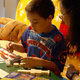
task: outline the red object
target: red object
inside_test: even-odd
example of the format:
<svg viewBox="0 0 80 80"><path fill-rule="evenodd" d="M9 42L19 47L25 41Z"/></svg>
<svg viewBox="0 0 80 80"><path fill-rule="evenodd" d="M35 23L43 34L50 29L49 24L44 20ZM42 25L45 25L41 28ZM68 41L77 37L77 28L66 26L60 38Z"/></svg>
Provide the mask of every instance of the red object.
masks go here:
<svg viewBox="0 0 80 80"><path fill-rule="evenodd" d="M32 28L33 27L29 26L29 29L32 30Z"/></svg>
<svg viewBox="0 0 80 80"><path fill-rule="evenodd" d="M68 35L68 29L69 27L63 22L65 21L62 21L60 27L59 31L65 36Z"/></svg>
<svg viewBox="0 0 80 80"><path fill-rule="evenodd" d="M66 41L67 44L67 39L68 31L69 27L66 25L64 21L62 21L60 27L59 31L62 33Z"/></svg>
<svg viewBox="0 0 80 80"><path fill-rule="evenodd" d="M54 38L55 41L58 42L62 40L62 36L59 34L57 34Z"/></svg>

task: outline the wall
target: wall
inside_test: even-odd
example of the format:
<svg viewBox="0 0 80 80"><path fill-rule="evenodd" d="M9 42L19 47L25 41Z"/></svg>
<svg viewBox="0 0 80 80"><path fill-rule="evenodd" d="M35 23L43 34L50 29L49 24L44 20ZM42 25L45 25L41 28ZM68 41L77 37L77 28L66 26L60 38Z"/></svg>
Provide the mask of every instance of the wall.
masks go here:
<svg viewBox="0 0 80 80"><path fill-rule="evenodd" d="M0 17L4 17L5 16L4 9L4 0L0 0ZM4 26L0 24L0 27Z"/></svg>
<svg viewBox="0 0 80 80"><path fill-rule="evenodd" d="M4 16L3 10L4 4L4 0L0 0L0 17Z"/></svg>
<svg viewBox="0 0 80 80"><path fill-rule="evenodd" d="M5 0L5 17L6 17L10 18L15 19L16 14L16 10L19 0Z"/></svg>
<svg viewBox="0 0 80 80"><path fill-rule="evenodd" d="M19 0L0 0L0 17L6 17L10 18L15 19L16 14L16 10ZM0 27L2 27L4 26L0 24Z"/></svg>

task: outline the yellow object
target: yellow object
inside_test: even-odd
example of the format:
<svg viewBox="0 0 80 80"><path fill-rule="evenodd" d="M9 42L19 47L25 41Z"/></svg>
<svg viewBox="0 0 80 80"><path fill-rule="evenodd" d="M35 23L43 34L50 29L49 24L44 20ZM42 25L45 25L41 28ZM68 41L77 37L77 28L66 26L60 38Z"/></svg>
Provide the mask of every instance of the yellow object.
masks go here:
<svg viewBox="0 0 80 80"><path fill-rule="evenodd" d="M76 69L80 71L80 56L76 57L78 56L71 55L69 55L67 56L66 65L68 65L72 64L75 68ZM76 64L76 65L75 66L75 64Z"/></svg>
<svg viewBox="0 0 80 80"><path fill-rule="evenodd" d="M23 22L29 26L30 23L29 22L26 16L25 8L26 6L31 0L20 0L17 7L16 14L16 18L15 19ZM60 13L59 6L57 2L57 0L52 0L55 6L55 13L53 21L52 19L52 24L57 25L55 26L59 29L61 23L61 19L59 17ZM44 2L44 4L45 4L45 3Z"/></svg>

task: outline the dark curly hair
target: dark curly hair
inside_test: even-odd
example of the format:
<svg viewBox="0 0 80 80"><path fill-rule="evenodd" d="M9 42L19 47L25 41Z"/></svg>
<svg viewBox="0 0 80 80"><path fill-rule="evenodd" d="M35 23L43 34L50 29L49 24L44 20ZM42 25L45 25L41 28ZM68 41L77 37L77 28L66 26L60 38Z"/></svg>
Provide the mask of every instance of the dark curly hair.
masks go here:
<svg viewBox="0 0 80 80"><path fill-rule="evenodd" d="M71 14L70 18L71 16L71 19L69 29L69 34L70 44L73 45L77 45L79 48L80 42L80 0L58 0L61 1L63 6L66 11L67 12Z"/></svg>
<svg viewBox="0 0 80 80"><path fill-rule="evenodd" d="M55 8L53 2L50 0L31 0L33 1L29 2L30 3L26 6L25 11L30 12L35 12L39 14L39 15L45 19L49 17L49 15L52 15L54 18Z"/></svg>

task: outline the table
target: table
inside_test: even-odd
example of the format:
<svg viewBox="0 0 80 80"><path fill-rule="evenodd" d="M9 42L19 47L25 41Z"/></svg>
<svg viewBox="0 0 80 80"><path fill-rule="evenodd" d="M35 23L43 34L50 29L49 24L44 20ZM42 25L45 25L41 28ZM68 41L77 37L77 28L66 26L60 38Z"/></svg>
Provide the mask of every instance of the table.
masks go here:
<svg viewBox="0 0 80 80"><path fill-rule="evenodd" d="M18 67L18 68L13 66L7 67L5 63L0 63L0 69L1 69L9 73L14 72L15 71L16 73L18 69L24 69L22 67ZM49 77L47 76L40 76L43 77L55 80L68 80L64 78L52 72L51 71L51 75Z"/></svg>
<svg viewBox="0 0 80 80"><path fill-rule="evenodd" d="M0 69L1 69L9 73L13 72L14 70L16 73L18 69L22 69L24 68L20 67L17 68L13 66L8 67L7 68L5 63L4 63L0 63ZM49 76L41 76L43 77L55 80L68 80L64 78L52 72L51 71L51 75ZM6 45L8 42L9 41L2 40L0 40L0 47L1 45L4 49ZM21 56L21 53L19 53L15 51L15 53ZM27 54L23 54L25 55L21 57L23 57Z"/></svg>

